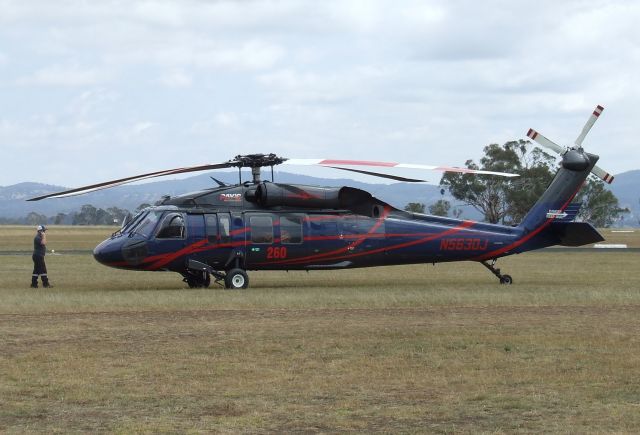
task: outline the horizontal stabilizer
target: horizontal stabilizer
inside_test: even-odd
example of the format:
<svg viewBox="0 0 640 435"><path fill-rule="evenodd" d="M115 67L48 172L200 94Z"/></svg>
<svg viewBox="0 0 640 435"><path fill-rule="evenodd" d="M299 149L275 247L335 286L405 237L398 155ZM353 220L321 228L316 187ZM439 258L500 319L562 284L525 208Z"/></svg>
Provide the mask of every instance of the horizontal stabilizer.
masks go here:
<svg viewBox="0 0 640 435"><path fill-rule="evenodd" d="M599 232L590 224L586 222L559 222L555 221L550 225L550 229L560 240L560 245L565 246L581 246L596 243L605 240Z"/></svg>

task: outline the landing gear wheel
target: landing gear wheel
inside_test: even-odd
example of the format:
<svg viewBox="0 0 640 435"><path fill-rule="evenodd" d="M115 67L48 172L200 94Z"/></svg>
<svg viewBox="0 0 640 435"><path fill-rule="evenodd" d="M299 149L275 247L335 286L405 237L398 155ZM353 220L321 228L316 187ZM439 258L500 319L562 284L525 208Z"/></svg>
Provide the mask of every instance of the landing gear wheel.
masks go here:
<svg viewBox="0 0 640 435"><path fill-rule="evenodd" d="M502 284L511 285L513 282L513 280L511 276L509 275L503 275L500 279L500 283Z"/></svg>
<svg viewBox="0 0 640 435"><path fill-rule="evenodd" d="M244 270L237 268L235 268L226 273L225 280L225 287L228 289L244 289L248 287L249 281L248 276Z"/></svg>
<svg viewBox="0 0 640 435"><path fill-rule="evenodd" d="M494 274L499 280L500 284L512 285L513 281L512 276L505 274L501 274L500 269L495 267L497 259L492 259L491 264L486 261L479 262Z"/></svg>

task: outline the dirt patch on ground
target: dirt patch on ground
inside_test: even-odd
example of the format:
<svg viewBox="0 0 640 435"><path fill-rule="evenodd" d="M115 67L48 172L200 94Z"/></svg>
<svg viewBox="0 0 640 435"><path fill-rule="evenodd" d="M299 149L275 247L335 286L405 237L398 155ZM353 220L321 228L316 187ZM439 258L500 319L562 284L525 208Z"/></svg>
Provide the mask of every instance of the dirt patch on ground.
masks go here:
<svg viewBox="0 0 640 435"><path fill-rule="evenodd" d="M227 432L342 431L556 431L625 431L629 424L640 424L637 407L640 402L640 345L636 332L640 327L640 306L454 307L355 309L313 309L126 311L0 315L0 431L223 431Z"/></svg>

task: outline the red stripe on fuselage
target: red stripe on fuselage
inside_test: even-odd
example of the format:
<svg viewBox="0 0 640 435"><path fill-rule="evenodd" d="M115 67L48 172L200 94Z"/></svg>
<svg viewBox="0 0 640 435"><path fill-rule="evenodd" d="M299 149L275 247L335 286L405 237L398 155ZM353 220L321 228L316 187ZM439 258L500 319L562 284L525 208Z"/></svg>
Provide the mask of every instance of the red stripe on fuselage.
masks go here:
<svg viewBox="0 0 640 435"><path fill-rule="evenodd" d="M390 212L391 208L385 206L382 214L371 227L366 235L356 235L358 238L355 242L336 250L324 253L292 259L270 262L256 263L259 264L295 264L296 262L312 260L328 256L340 254L354 248L365 241L368 237L366 236L373 234L382 224ZM338 239L344 239L344 236L317 236L320 237L327 237L329 238L324 240ZM306 237L305 240L309 240Z"/></svg>
<svg viewBox="0 0 640 435"><path fill-rule="evenodd" d="M280 265L289 264L302 264L320 259L324 261L340 260L379 253L382 252L395 250L428 242L441 237L453 234L470 227L477 223L474 221L464 221L456 227L437 233L429 234L419 239L401 243L388 247L383 247L356 253L352 253L344 255L343 254L358 244L352 244L340 249L327 253L293 259L259 263L257 264L276 264ZM364 236L359 242L358 245L369 237ZM416 236L416 234L409 233L408 236ZM423 235L424 233L419 234Z"/></svg>
<svg viewBox="0 0 640 435"><path fill-rule="evenodd" d="M202 239L177 251L170 253L165 254L154 263L146 267L147 270L154 270L159 269L178 258L184 255L195 252L197 250L207 243L209 241L206 239Z"/></svg>

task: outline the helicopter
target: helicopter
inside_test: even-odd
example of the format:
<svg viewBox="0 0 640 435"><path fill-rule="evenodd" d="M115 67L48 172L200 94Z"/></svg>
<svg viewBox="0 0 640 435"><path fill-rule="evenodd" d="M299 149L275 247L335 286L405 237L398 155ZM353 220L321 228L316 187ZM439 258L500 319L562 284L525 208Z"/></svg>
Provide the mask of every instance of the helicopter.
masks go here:
<svg viewBox="0 0 640 435"><path fill-rule="evenodd" d="M614 177L595 165L600 158L583 150L582 141L604 109L598 105L572 146L562 147L532 129L527 133L528 138L561 155L560 166L550 184L519 225L510 226L415 213L397 209L364 190L348 186L328 187L274 183L273 167L282 164L322 166L405 182L422 182L426 180L379 172L384 168L405 168L460 172L471 175L512 177L518 175L464 168L368 161L313 159L288 159L272 154L239 155L227 162L157 171L36 197L28 201L65 197L86 193L148 178L225 168L238 168L238 184L230 185L212 178L218 186L173 197L165 196L156 205L143 209L135 216L124 221L121 228L94 248L93 255L98 262L111 267L132 270L178 272L190 288L209 287L212 281L229 289L243 289L249 286L248 270L327 270L409 264L472 261L482 264L503 284L513 284L513 278L496 267L497 260L502 257L555 245L580 246L605 240L590 223L575 221L580 204L571 203L591 172L610 184ZM261 168L271 167L271 181L261 180ZM242 168L251 168L251 181L242 181Z"/></svg>

